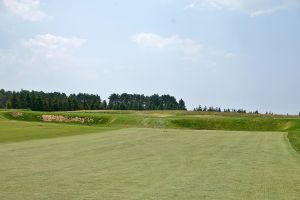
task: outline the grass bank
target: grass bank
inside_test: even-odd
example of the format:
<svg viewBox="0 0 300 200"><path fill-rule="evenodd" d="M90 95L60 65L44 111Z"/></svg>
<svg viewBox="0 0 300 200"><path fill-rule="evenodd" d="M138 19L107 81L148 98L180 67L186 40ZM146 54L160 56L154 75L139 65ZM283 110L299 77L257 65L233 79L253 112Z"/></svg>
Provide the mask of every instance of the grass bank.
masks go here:
<svg viewBox="0 0 300 200"><path fill-rule="evenodd" d="M215 113L199 112L177 111L90 111L68 112L38 112L19 110L13 110L9 111L5 110L0 112L0 117L4 118L11 122L5 123L15 123L12 121L27 122L33 122L38 123L36 127L49 126L49 132L53 127L53 133L48 132L51 137L55 135L60 136L76 134L98 131L124 128L132 128L136 127L141 128L185 129L206 130L252 131L276 131L289 132L288 137L294 148L300 152L300 118L293 116L274 116L241 114L231 113ZM31 130L27 132L35 133L30 138L46 137L47 133L41 136L38 132ZM1 140L10 140L9 138L14 136L14 134L8 134ZM46 117L48 123L44 123ZM4 128L0 129L3 133ZM10 132L7 128L5 131ZM44 128L37 128L41 130ZM25 139L28 137L21 137Z"/></svg>

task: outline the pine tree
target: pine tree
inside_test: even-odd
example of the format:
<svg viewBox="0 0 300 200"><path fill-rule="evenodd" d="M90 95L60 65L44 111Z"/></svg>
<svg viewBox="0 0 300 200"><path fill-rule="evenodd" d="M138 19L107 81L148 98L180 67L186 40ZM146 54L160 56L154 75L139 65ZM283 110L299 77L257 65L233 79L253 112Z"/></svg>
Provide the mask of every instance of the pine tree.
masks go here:
<svg viewBox="0 0 300 200"><path fill-rule="evenodd" d="M183 99L180 99L179 102L179 109L182 110L186 110L185 101L184 103Z"/></svg>
<svg viewBox="0 0 300 200"><path fill-rule="evenodd" d="M20 102L19 95L15 92L12 93L11 102L12 108L16 109L19 108L20 108Z"/></svg>

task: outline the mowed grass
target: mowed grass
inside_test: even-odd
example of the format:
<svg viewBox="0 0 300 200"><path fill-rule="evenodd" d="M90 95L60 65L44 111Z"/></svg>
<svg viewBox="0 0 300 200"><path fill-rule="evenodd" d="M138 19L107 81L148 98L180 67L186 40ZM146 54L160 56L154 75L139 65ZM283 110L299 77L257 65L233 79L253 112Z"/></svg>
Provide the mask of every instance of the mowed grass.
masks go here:
<svg viewBox="0 0 300 200"><path fill-rule="evenodd" d="M67 136L83 134L113 130L113 128L105 127L88 126L71 124L44 123L40 122L33 122L17 121L4 119L0 114L0 144L3 143L16 142L28 140L50 138Z"/></svg>
<svg viewBox="0 0 300 200"><path fill-rule="evenodd" d="M27 140L61 136L82 134L106 130L128 128L161 128L207 130L251 131L273 131L288 132L288 138L295 149L300 152L300 120L299 116L267 115L240 114L236 113L219 113L201 112L179 111L113 111L109 110L99 111L87 111L65 112L36 112L21 110L3 110L0 114L0 120L4 118L13 120L32 122L42 122L42 115L63 116L69 118L78 117L88 119L83 123L62 123L50 126L46 125L55 123L42 123L40 124L32 123L38 126L46 126L40 127L38 132L34 130L24 131L20 130L19 135L11 134L10 129L5 131L10 134L1 134L5 128L0 127L0 142L20 140ZM41 135L39 131L49 129L49 135L46 131ZM66 126L67 124L78 125L80 126ZM31 123L27 124L31 127ZM14 121L13 124L18 122Z"/></svg>
<svg viewBox="0 0 300 200"><path fill-rule="evenodd" d="M15 118L6 111L2 111L0 117L0 199L182 199L300 199L300 156L291 147L289 140L296 150L300 150L300 133L299 118L259 116L196 113L175 111L161 112L138 112L130 111L49 113L25 111L8 111L23 113L21 117ZM40 119L43 114L94 119L93 123L84 124L78 123L45 123ZM264 132L234 132L234 130L262 131ZM188 129L209 129L213 131L186 130ZM282 131L280 132L266 132L267 131ZM215 131L224 129L228 131Z"/></svg>
<svg viewBox="0 0 300 200"><path fill-rule="evenodd" d="M294 200L300 199L300 160L299 156L290 145L285 133L275 132L244 132L154 129L146 129L132 128L100 133L39 140L34 140L0 145L0 199L10 200L61 199L169 199L246 199Z"/></svg>

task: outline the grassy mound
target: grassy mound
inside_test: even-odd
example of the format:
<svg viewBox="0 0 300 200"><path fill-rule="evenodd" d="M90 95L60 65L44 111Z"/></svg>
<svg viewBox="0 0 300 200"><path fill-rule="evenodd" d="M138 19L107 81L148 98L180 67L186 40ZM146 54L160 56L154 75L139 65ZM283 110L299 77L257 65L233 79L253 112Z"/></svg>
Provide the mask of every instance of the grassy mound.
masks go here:
<svg viewBox="0 0 300 200"><path fill-rule="evenodd" d="M14 111L12 112L5 112L4 115L6 118L10 119L26 121L45 122L54 122L71 123L75 124L94 125L101 125L109 123L111 120L111 118L107 116L93 116L83 113L78 113L56 112L49 113L43 112L21 111Z"/></svg>
<svg viewBox="0 0 300 200"><path fill-rule="evenodd" d="M248 131L284 131L288 130L288 126L289 120L287 119L262 118L256 117L215 117L213 118L201 118L197 119L193 118L175 119L171 120L171 122L179 127L184 128L202 130L225 130Z"/></svg>

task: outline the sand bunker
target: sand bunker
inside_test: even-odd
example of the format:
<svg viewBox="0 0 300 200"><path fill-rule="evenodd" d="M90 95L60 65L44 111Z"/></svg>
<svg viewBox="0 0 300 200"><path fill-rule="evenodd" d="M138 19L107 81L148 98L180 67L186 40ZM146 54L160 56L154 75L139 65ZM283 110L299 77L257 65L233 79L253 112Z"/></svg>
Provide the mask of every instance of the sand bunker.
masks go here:
<svg viewBox="0 0 300 200"><path fill-rule="evenodd" d="M95 120L94 119L88 118L72 117L69 117L58 115L42 115L42 120L46 122L76 122L84 123L86 122L91 123Z"/></svg>

